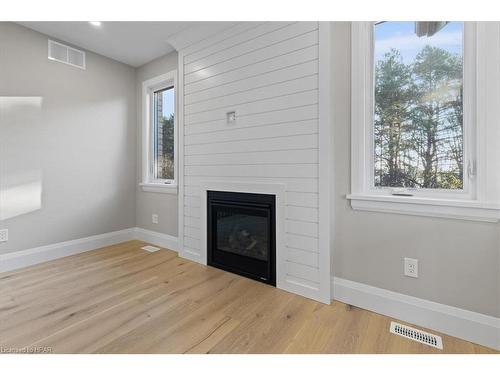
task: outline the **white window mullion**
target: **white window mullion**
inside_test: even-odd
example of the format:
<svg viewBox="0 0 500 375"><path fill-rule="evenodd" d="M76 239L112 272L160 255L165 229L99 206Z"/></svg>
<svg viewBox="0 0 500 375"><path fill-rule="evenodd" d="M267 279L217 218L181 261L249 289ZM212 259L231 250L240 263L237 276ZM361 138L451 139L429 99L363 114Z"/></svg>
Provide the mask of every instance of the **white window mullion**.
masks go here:
<svg viewBox="0 0 500 375"><path fill-rule="evenodd" d="M365 90L371 80L371 70L370 66L372 45L370 36L373 22L355 22L352 26L352 36L353 47L351 50L352 68L351 83L352 87L351 122L351 138L356 141L351 149L352 181L351 189L353 194L361 194L365 192L368 187L369 179L368 180L369 172L367 169L366 160L370 157L369 150L369 140L366 135L368 134L372 115L370 111L372 98L371 90Z"/></svg>
<svg viewBox="0 0 500 375"><path fill-rule="evenodd" d="M464 29L464 71L463 75L464 107L464 128L463 132L464 144L464 189L467 194L469 199L477 199L477 165L478 155L477 134L478 130L477 123L477 106L478 102L477 91L477 24L474 22L465 22Z"/></svg>

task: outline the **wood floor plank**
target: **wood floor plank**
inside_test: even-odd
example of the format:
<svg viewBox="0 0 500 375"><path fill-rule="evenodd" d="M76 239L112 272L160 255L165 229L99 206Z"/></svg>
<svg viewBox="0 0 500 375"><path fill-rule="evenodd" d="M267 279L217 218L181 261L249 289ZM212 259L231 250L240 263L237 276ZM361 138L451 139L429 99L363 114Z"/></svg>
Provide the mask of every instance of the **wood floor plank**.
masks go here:
<svg viewBox="0 0 500 375"><path fill-rule="evenodd" d="M117 268L122 264L133 264L133 259L142 258L146 256L145 252L140 253L131 249L131 252L116 253L107 257L101 256L93 258L91 262L77 258L71 263L66 263L58 264L56 268L51 268L24 280L9 280L5 285L5 291L13 293L17 295L21 295L26 292L31 293L37 290L41 290L54 285L58 285L68 280L77 280L76 275L81 281L88 274L102 268ZM95 275L99 275L97 272Z"/></svg>
<svg viewBox="0 0 500 375"><path fill-rule="evenodd" d="M235 300L245 287L244 281L225 275L218 275L202 285L198 290L192 289L184 297L196 303L196 308L182 311L175 314L168 313L164 314L142 326L135 329L128 334L121 337L106 347L101 348L99 352L106 353L121 353L124 347L128 353L143 353L144 349L148 353L182 353L188 350L205 339L208 334L225 322L228 318L222 311L225 305Z"/></svg>
<svg viewBox="0 0 500 375"><path fill-rule="evenodd" d="M7 305L0 314L0 322L13 317L19 318L19 314L22 312L29 314L34 311L41 313L44 311L43 306L50 306L58 305L63 300L66 306L70 306L75 298L80 298L88 292L95 292L103 289L110 288L110 293L117 293L119 287L128 280L130 282L136 279L143 280L146 273L151 272L153 276L157 276L156 269L163 266L176 258L169 253L155 256L156 257L131 258L131 266L123 265L117 268L113 267L95 270L91 277L84 277L79 273L74 273L72 279L57 283L40 291L38 287L34 287L32 293L25 291L21 296L14 293L8 292L7 293L11 299L10 305Z"/></svg>
<svg viewBox="0 0 500 375"><path fill-rule="evenodd" d="M153 269L142 270L143 280L128 277L124 279L119 289L116 285L111 285L103 290L91 289L88 293L74 294L71 298L67 298L64 305L56 308L52 303L37 309L28 309L19 314L12 315L10 319L5 319L1 322L8 327L0 338L1 344L13 346L29 338L37 340L52 333L77 323L110 308L120 304L125 300L133 298L160 285L164 288L164 292L168 292L165 282L169 282L170 287L175 286L174 280L180 275L184 274L184 269L193 265L181 261L173 262L166 261L166 263L157 263ZM187 281L183 280L179 283L179 287L185 287Z"/></svg>
<svg viewBox="0 0 500 375"><path fill-rule="evenodd" d="M175 252L164 250L152 253L140 249L146 243L139 241L129 241L124 243L64 258L18 270L0 274L0 346L6 348L19 348L37 346L51 347L54 353L499 353L491 349L428 330L443 337L444 350L438 350L389 333L391 318L334 301L331 305L325 305L233 274L178 258Z"/></svg>
<svg viewBox="0 0 500 375"><path fill-rule="evenodd" d="M103 248L96 249L47 262L19 269L6 272L0 274L0 281L3 285L8 286L10 282L17 283L25 279L33 279L38 275L42 275L42 277L47 277L48 272L63 272L72 270L83 265L95 263L96 259L103 259L116 256L118 254L137 253L139 241L130 241L127 242ZM90 258L91 262L87 262Z"/></svg>

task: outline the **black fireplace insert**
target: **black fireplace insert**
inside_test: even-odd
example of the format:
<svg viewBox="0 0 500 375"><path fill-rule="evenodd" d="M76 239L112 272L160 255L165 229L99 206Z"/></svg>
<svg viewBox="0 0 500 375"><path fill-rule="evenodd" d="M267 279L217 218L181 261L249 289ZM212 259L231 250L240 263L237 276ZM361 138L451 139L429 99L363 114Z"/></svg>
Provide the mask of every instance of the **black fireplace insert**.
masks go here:
<svg viewBox="0 0 500 375"><path fill-rule="evenodd" d="M214 191L207 191L207 249L208 253L207 261L209 265L272 285L276 285L275 255L276 251L275 204L275 195L247 193Z"/></svg>

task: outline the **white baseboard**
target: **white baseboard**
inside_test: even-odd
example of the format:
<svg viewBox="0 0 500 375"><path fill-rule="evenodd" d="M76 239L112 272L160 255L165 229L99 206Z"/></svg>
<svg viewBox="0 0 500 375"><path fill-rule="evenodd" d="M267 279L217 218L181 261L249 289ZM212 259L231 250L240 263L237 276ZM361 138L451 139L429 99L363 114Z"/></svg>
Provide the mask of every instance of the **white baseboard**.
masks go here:
<svg viewBox="0 0 500 375"><path fill-rule="evenodd" d="M0 272L10 271L56 259L76 254L136 239L150 243L154 245L178 251L178 241L176 237L135 227L113 232L106 233L73 240L53 244L5 254L0 254Z"/></svg>
<svg viewBox="0 0 500 375"><path fill-rule="evenodd" d="M135 239L135 228L106 233L87 237L58 243L48 245L0 255L0 272L5 272L41 263L59 258L68 256L131 240Z"/></svg>
<svg viewBox="0 0 500 375"><path fill-rule="evenodd" d="M490 316L450 306L410 296L340 278L335 277L331 279L334 299L351 305L363 308L368 310L440 332L488 347L500 350L500 318Z"/></svg>
<svg viewBox="0 0 500 375"><path fill-rule="evenodd" d="M170 235L165 234L136 227L134 228L135 232L135 239L150 243L151 244L178 252L178 238Z"/></svg>

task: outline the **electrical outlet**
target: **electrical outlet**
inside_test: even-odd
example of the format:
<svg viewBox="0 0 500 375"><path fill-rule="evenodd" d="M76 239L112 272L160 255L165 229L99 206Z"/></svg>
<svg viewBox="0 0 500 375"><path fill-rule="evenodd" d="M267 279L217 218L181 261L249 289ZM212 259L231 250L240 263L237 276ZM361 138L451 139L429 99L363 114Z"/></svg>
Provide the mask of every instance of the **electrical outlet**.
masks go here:
<svg viewBox="0 0 500 375"><path fill-rule="evenodd" d="M152 223L154 224L158 224L159 222L159 215L157 214L152 214Z"/></svg>
<svg viewBox="0 0 500 375"><path fill-rule="evenodd" d="M0 232L0 242L7 242L8 240L8 229L1 229Z"/></svg>
<svg viewBox="0 0 500 375"><path fill-rule="evenodd" d="M235 111L231 111L226 113L226 119L228 124L231 124L236 122L236 113Z"/></svg>
<svg viewBox="0 0 500 375"><path fill-rule="evenodd" d="M411 277L418 278L418 261L417 259L409 258L404 258L404 275L407 276Z"/></svg>

